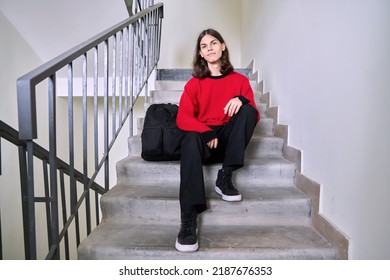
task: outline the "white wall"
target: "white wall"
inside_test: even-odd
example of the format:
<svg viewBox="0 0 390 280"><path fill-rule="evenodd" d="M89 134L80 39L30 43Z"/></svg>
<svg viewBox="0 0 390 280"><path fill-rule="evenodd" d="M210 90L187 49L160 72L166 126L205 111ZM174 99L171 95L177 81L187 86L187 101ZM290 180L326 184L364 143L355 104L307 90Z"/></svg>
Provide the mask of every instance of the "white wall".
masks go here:
<svg viewBox="0 0 390 280"><path fill-rule="evenodd" d="M240 1L234 0L169 0L154 1L164 3L164 12L163 27L161 47L161 56L159 64L159 68L191 68L197 38L201 31L208 28L213 28L220 32L227 44L233 65L238 68L242 67L241 62L241 23L240 16L241 6Z"/></svg>
<svg viewBox="0 0 390 280"><path fill-rule="evenodd" d="M289 144L303 151L303 174L322 184L321 212L351 238L350 259L390 259L390 224L387 216L390 212L388 163L390 156L389 116L390 90L389 68L390 30L390 0L319 0L315 1L303 0L198 0L164 0L165 10L160 68L188 68L191 64L197 36L204 28L213 27L220 31L226 40L235 66L244 67L255 58L255 67L265 81L266 89L271 91L272 104L279 106L280 122L289 125ZM17 127L15 89L15 81L21 75L52 56L51 46L40 44L39 50L32 50L24 40L17 31L0 12L0 35L2 39L0 46L0 65L7 65L0 75L1 100L0 105L0 118ZM1 193L1 207L20 198L17 193ZM0 0L0 10L4 11L13 3L23 4L31 2L27 0ZM18 177L16 173L10 179L0 175L0 191L4 190L3 186ZM14 154L9 155L3 145L3 161L13 160ZM35 28L37 44L47 36ZM97 21L87 20L82 23L91 28L101 19L95 17ZM30 21L36 20L36 16L31 12ZM3 174L10 172L3 164ZM22 14L13 20L23 19ZM75 38L75 34L69 35L68 39ZM48 47L47 53L41 47ZM110 15L101 13L102 17Z"/></svg>
<svg viewBox="0 0 390 280"><path fill-rule="evenodd" d="M0 63L1 67L0 80L0 119L17 129L18 125L17 112L16 83L17 78L35 67L39 66L42 62L31 48L0 11L0 36L1 40L0 49ZM5 259L17 259L24 258L23 251L23 246L22 215L20 207L15 207L21 199L19 180L18 155L18 149L3 139L1 139L1 148L2 174L0 177L0 204L2 227L3 241L8 240L13 240L12 245L8 242L3 242L3 253Z"/></svg>
<svg viewBox="0 0 390 280"><path fill-rule="evenodd" d="M128 14L124 0L92 0L33 0L0 0L0 9L3 13L28 43L35 51L40 58L45 62L64 52L119 22L127 18ZM55 36L55 40L51 39Z"/></svg>
<svg viewBox="0 0 390 280"><path fill-rule="evenodd" d="M303 152L303 174L321 184L321 212L350 237L350 259L390 259L390 221L388 217L390 210L390 174L389 170L390 150L390 78L390 0L320 0L316 1L304 0L242 0L242 57L244 61L255 58L255 65L271 94L272 105L279 106L279 123L289 124L289 144Z"/></svg>

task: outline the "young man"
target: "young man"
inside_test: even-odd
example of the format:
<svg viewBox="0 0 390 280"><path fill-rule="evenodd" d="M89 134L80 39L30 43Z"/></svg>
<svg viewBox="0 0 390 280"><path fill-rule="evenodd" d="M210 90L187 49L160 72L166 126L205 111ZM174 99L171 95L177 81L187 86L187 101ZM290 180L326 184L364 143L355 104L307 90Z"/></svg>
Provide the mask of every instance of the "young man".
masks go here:
<svg viewBox="0 0 390 280"><path fill-rule="evenodd" d="M218 172L215 189L224 201L240 201L242 196L232 183L232 173L244 165L244 152L252 136L255 127L260 118L254 99L254 95L247 77L234 71L233 67L230 61L228 49L221 35L213 29L206 29L198 37L193 64L193 77L187 82L180 100L177 122L178 127L186 132L181 144L180 188L181 228L176 240L176 249L185 252L198 250L197 225L197 216L207 209L202 164L207 163L222 163L222 167Z"/></svg>

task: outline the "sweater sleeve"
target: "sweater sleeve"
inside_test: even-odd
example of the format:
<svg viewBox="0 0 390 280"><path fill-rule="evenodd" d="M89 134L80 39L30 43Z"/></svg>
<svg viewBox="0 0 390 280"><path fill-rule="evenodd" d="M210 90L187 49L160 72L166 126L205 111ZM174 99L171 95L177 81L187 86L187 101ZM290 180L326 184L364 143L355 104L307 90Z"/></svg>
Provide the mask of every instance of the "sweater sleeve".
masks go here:
<svg viewBox="0 0 390 280"><path fill-rule="evenodd" d="M196 118L197 112L197 102L194 96L195 87L187 84L184 89L183 93L180 100L178 113L176 122L178 126L181 130L188 131L192 131L202 133L209 132L205 134L210 136L210 132L214 132L211 128L205 124L201 122Z"/></svg>

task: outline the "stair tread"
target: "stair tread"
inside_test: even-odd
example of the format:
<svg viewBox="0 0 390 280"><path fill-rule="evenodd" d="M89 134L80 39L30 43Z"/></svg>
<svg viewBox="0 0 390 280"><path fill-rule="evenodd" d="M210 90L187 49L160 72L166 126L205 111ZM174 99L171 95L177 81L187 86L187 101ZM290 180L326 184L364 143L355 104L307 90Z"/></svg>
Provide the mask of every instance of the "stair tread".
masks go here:
<svg viewBox="0 0 390 280"><path fill-rule="evenodd" d="M279 137L280 136L270 135L262 135L254 134L251 138L250 142L255 141L264 140L268 141L272 141L283 142L283 138ZM137 134L139 135L133 135L128 138L131 139L133 138L136 139L141 138L141 135Z"/></svg>
<svg viewBox="0 0 390 280"><path fill-rule="evenodd" d="M102 199L112 199L127 200L131 198L142 199L178 199L179 195L179 186L175 185L134 185L130 186L125 184L119 184L112 188L108 193L104 195ZM301 191L294 186L284 186L272 188L268 187L249 187L245 185L238 187L243 197L243 201L234 203L239 204L245 203L245 201L260 201L265 203L268 202L288 200L299 200L297 199L308 200L307 196ZM214 191L214 184L210 185L206 185L206 195L207 199L216 200L220 200L220 196Z"/></svg>
<svg viewBox="0 0 390 280"><path fill-rule="evenodd" d="M246 158L244 167L234 173L233 179L244 184L257 187L262 186L267 186L271 187L278 186L288 186L293 183L295 175L295 165L281 156L273 156L275 157ZM141 184L141 180L147 184L159 184L164 185L173 183L178 184L180 177L180 161L174 161L164 162L158 161L145 161L138 155L129 155L117 163L118 183L135 184ZM217 173L221 166L219 163L205 165L203 169L205 181L214 181Z"/></svg>
<svg viewBox="0 0 390 280"><path fill-rule="evenodd" d="M103 222L92 232L88 239L84 240L79 247L79 259L84 257L102 259L145 259L149 258L156 259L172 258L189 259L207 258L212 259L329 259L335 259L335 252L331 245L310 226L211 226L202 226L199 230L199 241L200 247L199 251L189 254L176 251L174 247L175 240L179 229L179 225L156 225L109 223Z"/></svg>
<svg viewBox="0 0 390 280"><path fill-rule="evenodd" d="M289 165L293 166L294 164L290 161L281 156L277 156L273 157L251 158L246 158L245 160L245 164L246 166L253 165L265 165L272 164ZM130 155L117 162L119 163L118 164L122 163L126 165L130 163L144 163L148 165L167 165L167 166L171 165L178 166L180 165L180 161L147 161L142 159L140 155L139 155L134 156ZM214 164L204 165L207 166L220 166L221 164L216 163L218 164Z"/></svg>
<svg viewBox="0 0 390 280"><path fill-rule="evenodd" d="M282 157L283 138L270 135L253 135L253 136L247 148L246 153L246 158L263 157ZM133 155L133 156L141 154L142 146L142 140L141 135L135 135L129 137L128 141L129 147L129 155Z"/></svg>

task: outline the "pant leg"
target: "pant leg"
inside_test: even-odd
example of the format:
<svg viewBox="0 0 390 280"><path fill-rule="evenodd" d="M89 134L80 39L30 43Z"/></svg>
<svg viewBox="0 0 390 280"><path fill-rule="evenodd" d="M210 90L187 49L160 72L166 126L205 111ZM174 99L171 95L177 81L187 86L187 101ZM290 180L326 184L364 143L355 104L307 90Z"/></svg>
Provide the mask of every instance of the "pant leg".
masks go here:
<svg viewBox="0 0 390 280"><path fill-rule="evenodd" d="M201 134L196 132L186 132L181 144L180 176L180 206L182 211L186 211L190 207L195 207L198 213L200 213L207 209L206 202L204 179L202 164L207 159L210 154L204 142L201 137Z"/></svg>
<svg viewBox="0 0 390 280"><path fill-rule="evenodd" d="M253 134L255 127L257 123L257 112L255 108L248 104L244 104L240 109L238 113L230 119L228 123L221 132L220 136L222 149L224 149L224 153L223 168L229 168L233 171L238 169L244 166L244 162L245 150Z"/></svg>

